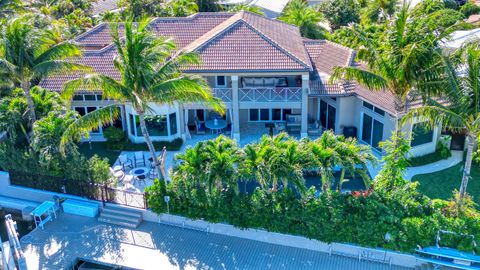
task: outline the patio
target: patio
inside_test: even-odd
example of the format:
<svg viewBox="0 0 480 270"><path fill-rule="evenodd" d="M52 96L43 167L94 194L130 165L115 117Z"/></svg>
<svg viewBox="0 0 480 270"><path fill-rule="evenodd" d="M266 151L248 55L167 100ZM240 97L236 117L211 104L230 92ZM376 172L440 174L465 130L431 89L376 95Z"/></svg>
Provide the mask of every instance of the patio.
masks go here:
<svg viewBox="0 0 480 270"><path fill-rule="evenodd" d="M132 164L131 166L124 166L123 171L125 175L121 181L119 181L118 188L127 191L140 193L144 192L145 188L151 186L156 176L149 175L151 154L147 151L140 152L144 159L139 162L135 162L135 152L127 151L122 151L118 157L122 156L129 160ZM170 182L170 172L175 164L175 156L179 153L184 152L186 148L191 147L202 141L213 139L221 135L214 132L207 131L206 134L202 135L192 134L190 139L186 140L179 151L167 151L164 162L165 174L165 179ZM241 125L241 134L240 147L259 140L264 135L269 134L269 128L265 127L265 123L247 123ZM145 179L139 180L137 176L134 174L135 169L148 170ZM117 159L112 167L113 170L116 167L121 166L120 158ZM158 158L162 155L162 151L155 152ZM291 134L295 137L300 138L300 134ZM225 134L224 134L224 136L230 136ZM274 132L275 135L278 132Z"/></svg>

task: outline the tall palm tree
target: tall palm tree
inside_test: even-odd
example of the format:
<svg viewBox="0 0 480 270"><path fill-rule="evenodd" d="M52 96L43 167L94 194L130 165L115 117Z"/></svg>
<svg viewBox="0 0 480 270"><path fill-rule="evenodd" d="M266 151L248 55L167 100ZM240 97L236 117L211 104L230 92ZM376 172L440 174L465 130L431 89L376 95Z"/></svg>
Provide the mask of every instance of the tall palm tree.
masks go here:
<svg viewBox="0 0 480 270"><path fill-rule="evenodd" d="M265 15L261 8L257 6L253 5L249 5L248 3L240 3L238 4L232 5L228 10L228 12L236 13L240 11L247 11L255 14L264 16Z"/></svg>
<svg viewBox="0 0 480 270"><path fill-rule="evenodd" d="M366 46L358 50L357 59L366 63L366 68L362 66L348 67L335 67L330 81L333 82L344 79L349 80L354 80L371 91L388 91L394 98L394 103L396 114L396 133L400 132L398 121L402 114L406 113L408 99L415 94L414 88L419 91L424 88L419 86L419 82L429 77L430 67L433 62L432 53L436 48L438 40L443 37L446 33L442 33L437 36L431 31L427 31L426 26L411 17L409 10L409 4L405 3L390 23L384 36L381 40L377 40L366 37L366 34L359 31L355 33L365 41L361 43ZM434 94L419 92L422 94Z"/></svg>
<svg viewBox="0 0 480 270"><path fill-rule="evenodd" d="M308 5L307 1L301 0L291 0L287 5L278 19L287 23L292 24L298 26L303 37L315 39L325 38L328 34L328 31L319 24L324 20L322 14L312 7Z"/></svg>
<svg viewBox="0 0 480 270"><path fill-rule="evenodd" d="M45 77L59 73L71 72L81 70L87 70L85 66L69 61L69 57L81 56L81 52L77 46L71 42L62 42L58 43L60 37L55 32L34 27L34 23L29 16L23 16L9 20L4 32L0 36L0 78L22 88L27 99L30 117L30 127L37 119L31 94L31 87Z"/></svg>
<svg viewBox="0 0 480 270"><path fill-rule="evenodd" d="M145 19L135 24L130 20L124 24L125 38L120 38L118 24L112 24L112 34L114 45L117 51L117 55L114 60L115 67L121 76L120 82L104 74L89 74L84 77L70 81L65 86L62 95L65 99L70 100L77 90L84 89L96 91L102 90L104 97L115 100L119 103L129 103L138 115L142 134L154 161L158 159L144 119L147 112L153 112L148 103L166 104L170 105L180 101L190 103L195 102L204 103L220 113L224 112L223 103L218 99L214 98L209 87L203 78L199 76L183 74L182 68L194 64L200 64L198 55L194 53L174 53L177 49L173 41L162 37L158 37L147 28L152 19ZM79 133L86 134L100 124L110 122L114 117L118 117L118 111L114 105L110 105L83 116L67 129L61 143L67 142L74 135ZM162 176L160 164L156 163L158 175Z"/></svg>
<svg viewBox="0 0 480 270"><path fill-rule="evenodd" d="M468 183L471 177L470 175L474 148L478 145L478 138L480 135L480 43L476 43L468 44L458 51L457 55L452 57L459 56L459 59L453 59L446 56L442 56L444 64L445 70L444 74L435 83L431 83L431 87L440 87L444 89L445 93L445 102L441 103L434 99L428 99L425 106L419 108L415 108L409 111L402 120L402 122L412 121L412 119L416 119L425 120L430 127L441 125L450 129L455 132L461 133L466 135L467 143L467 153L459 192L460 198L464 199L466 192Z"/></svg>

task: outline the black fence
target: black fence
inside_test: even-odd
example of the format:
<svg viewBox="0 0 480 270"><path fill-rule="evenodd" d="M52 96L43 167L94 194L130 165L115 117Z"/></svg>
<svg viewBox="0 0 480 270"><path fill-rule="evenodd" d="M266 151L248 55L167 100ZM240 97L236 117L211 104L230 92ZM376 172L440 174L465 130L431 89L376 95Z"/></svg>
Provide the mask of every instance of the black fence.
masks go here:
<svg viewBox="0 0 480 270"><path fill-rule="evenodd" d="M147 194L122 190L117 188L99 184L89 180L82 180L63 178L61 177L35 173L10 170L9 172L11 184L30 188L61 193L83 197L92 200L119 204L139 208L148 209Z"/></svg>

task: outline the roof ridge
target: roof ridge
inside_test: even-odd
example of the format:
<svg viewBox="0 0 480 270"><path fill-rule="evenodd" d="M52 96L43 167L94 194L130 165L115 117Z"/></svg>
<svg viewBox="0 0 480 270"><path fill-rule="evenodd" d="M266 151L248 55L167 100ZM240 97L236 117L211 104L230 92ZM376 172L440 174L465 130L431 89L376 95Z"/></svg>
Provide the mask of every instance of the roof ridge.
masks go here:
<svg viewBox="0 0 480 270"><path fill-rule="evenodd" d="M99 28L104 26L107 25L107 22L103 22L95 26L87 31L84 32L77 36L73 39L75 41L79 39L80 38L82 38L87 35L94 31L98 30Z"/></svg>

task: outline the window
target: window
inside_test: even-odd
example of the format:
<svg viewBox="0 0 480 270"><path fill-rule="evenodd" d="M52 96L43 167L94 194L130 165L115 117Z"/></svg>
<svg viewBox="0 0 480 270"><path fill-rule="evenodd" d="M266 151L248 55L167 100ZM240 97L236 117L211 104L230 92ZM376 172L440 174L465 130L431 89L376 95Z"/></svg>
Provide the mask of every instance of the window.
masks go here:
<svg viewBox="0 0 480 270"><path fill-rule="evenodd" d="M130 126L130 134L134 136L135 136L135 123L134 116L131 114L129 114Z"/></svg>
<svg viewBox="0 0 480 270"><path fill-rule="evenodd" d="M385 114L385 111L380 109L376 107L374 109L375 112L382 116L386 115Z"/></svg>
<svg viewBox="0 0 480 270"><path fill-rule="evenodd" d="M96 95L97 102L98 101L99 101L103 100L103 96L100 94L101 95Z"/></svg>
<svg viewBox="0 0 480 270"><path fill-rule="evenodd" d="M83 95L74 95L73 98L74 101L83 101Z"/></svg>
<svg viewBox="0 0 480 270"><path fill-rule="evenodd" d="M433 141L433 130L423 123L417 123L413 125L412 130L412 135L411 146L418 146L420 145L429 143Z"/></svg>
<svg viewBox="0 0 480 270"><path fill-rule="evenodd" d="M274 109L250 109L249 112L249 120L250 122L267 121L282 121L286 120L286 115L290 114L292 113L292 109L282 109L276 108Z"/></svg>
<svg viewBox="0 0 480 270"><path fill-rule="evenodd" d="M376 107L369 103L365 101L363 101L363 107L364 107L375 112L376 113L382 116L385 116L385 111L377 107Z"/></svg>
<svg viewBox="0 0 480 270"><path fill-rule="evenodd" d="M219 87L225 87L226 85L226 77L224 76L216 76L216 86Z"/></svg>
<svg viewBox="0 0 480 270"><path fill-rule="evenodd" d="M336 110L336 108L328 104L324 101L320 99L320 109L319 107L320 114L319 112L320 123L323 128L330 130L335 130Z"/></svg>
<svg viewBox="0 0 480 270"><path fill-rule="evenodd" d="M269 121L270 119L270 110L268 109L261 109L260 112L260 120L263 121Z"/></svg>
<svg viewBox="0 0 480 270"><path fill-rule="evenodd" d="M78 112L79 115L82 116L86 114L86 111L84 107L74 107L74 109L77 113Z"/></svg>
<svg viewBox="0 0 480 270"><path fill-rule="evenodd" d="M259 119L259 113L258 109L250 109L249 112L249 120L252 121L258 121Z"/></svg>
<svg viewBox="0 0 480 270"><path fill-rule="evenodd" d="M375 107L371 104L367 102L363 101L363 106L371 110L375 109L373 108Z"/></svg>
<svg viewBox="0 0 480 270"><path fill-rule="evenodd" d="M177 134L178 129L177 128L176 113L173 113L169 115L170 131L170 135L173 135Z"/></svg>
<svg viewBox="0 0 480 270"><path fill-rule="evenodd" d="M96 95L84 95L85 101L95 101L96 99Z"/></svg>
<svg viewBox="0 0 480 270"><path fill-rule="evenodd" d="M361 139L365 142L374 147L380 150L379 144L383 139L383 132L384 124L376 120L371 116L367 114L363 114L362 133Z"/></svg>
<svg viewBox="0 0 480 270"><path fill-rule="evenodd" d="M145 122L149 135L154 136L168 136L168 128L167 119L166 115L155 115L153 116L145 116ZM138 129L137 130L137 134L139 134Z"/></svg>

